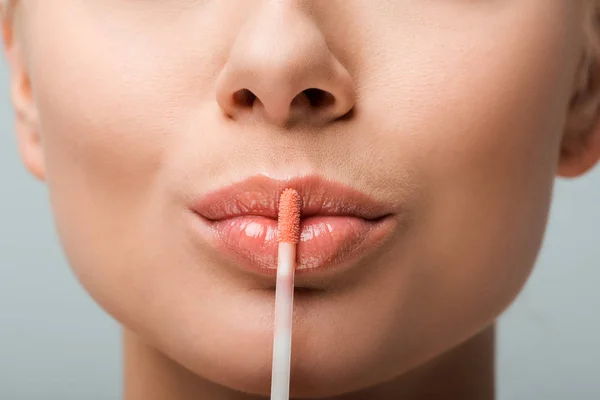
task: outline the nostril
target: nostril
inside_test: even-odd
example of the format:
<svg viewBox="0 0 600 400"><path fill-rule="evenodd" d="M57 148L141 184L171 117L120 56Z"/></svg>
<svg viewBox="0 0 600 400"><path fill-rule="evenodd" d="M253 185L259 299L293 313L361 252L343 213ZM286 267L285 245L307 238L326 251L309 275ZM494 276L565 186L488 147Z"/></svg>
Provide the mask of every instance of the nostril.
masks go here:
<svg viewBox="0 0 600 400"><path fill-rule="evenodd" d="M332 105L335 101L334 96L330 93L326 91L319 89L315 88L311 88L303 91L302 93L308 100L310 104L314 108L324 108Z"/></svg>
<svg viewBox="0 0 600 400"><path fill-rule="evenodd" d="M334 96L330 92L315 88L311 88L303 91L293 100L292 104L299 104L308 101L308 102L312 108L325 108L334 104L335 100ZM233 94L233 102L239 106L251 108L258 97L251 91L247 89L240 89Z"/></svg>
<svg viewBox="0 0 600 400"><path fill-rule="evenodd" d="M295 96L291 102L287 104L287 111L284 110L286 106L285 102L279 104L277 108L273 101L265 105L261 98L249 89L245 88L235 91L230 97L233 110L238 109L239 112L250 111L258 104L262 104L267 113L271 110L278 108L280 113L286 113L288 119L292 115L294 115L293 119L302 118L298 115L307 115L313 113L320 118L324 118L336 112L336 108L340 107L341 104L331 92L316 88L309 88L304 90ZM334 120L343 120L351 118L353 113L353 107L342 115L335 116ZM229 116L233 115L236 111L230 111Z"/></svg>
<svg viewBox="0 0 600 400"><path fill-rule="evenodd" d="M234 103L242 107L251 108L256 100L257 96L248 89L242 89L235 92L233 96Z"/></svg>

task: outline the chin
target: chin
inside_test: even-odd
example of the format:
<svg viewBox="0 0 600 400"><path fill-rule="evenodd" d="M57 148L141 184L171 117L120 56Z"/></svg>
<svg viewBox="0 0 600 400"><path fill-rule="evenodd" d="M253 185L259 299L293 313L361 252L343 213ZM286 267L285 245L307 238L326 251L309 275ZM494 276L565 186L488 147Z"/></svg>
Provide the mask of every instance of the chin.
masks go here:
<svg viewBox="0 0 600 400"><path fill-rule="evenodd" d="M162 316L162 322L146 321L146 330L134 327L134 331L156 349L197 376L200 380L235 391L268 397L270 393L273 331L272 310L272 294L267 291L255 291L232 298L227 296L201 299L191 303L169 304L171 312ZM365 328L364 317L370 311L366 310L352 312L353 303L328 294L323 296L298 296L296 303L297 312L294 326L291 373L291 396L295 398L323 398L360 390L392 379L414 366L420 349L404 349L400 346L393 347L391 330L382 329L377 332ZM220 304L218 310L207 309L206 304ZM379 319L384 318L383 313L371 312Z"/></svg>

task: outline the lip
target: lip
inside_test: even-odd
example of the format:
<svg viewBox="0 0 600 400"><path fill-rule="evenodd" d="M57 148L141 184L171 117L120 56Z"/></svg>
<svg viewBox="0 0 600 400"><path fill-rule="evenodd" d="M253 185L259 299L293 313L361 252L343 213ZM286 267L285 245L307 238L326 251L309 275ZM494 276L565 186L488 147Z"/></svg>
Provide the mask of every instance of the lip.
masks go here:
<svg viewBox="0 0 600 400"><path fill-rule="evenodd" d="M292 188L298 191L302 200L300 231L300 241L297 248L297 274L301 275L341 269L345 266L357 264L359 260L376 250L394 230L396 212L393 207L349 186L317 176L310 176L284 180L277 180L262 176L255 176L205 195L193 202L190 207L198 224L198 230L216 249L245 270L263 275L275 275L277 262L277 217L280 193L286 188Z"/></svg>

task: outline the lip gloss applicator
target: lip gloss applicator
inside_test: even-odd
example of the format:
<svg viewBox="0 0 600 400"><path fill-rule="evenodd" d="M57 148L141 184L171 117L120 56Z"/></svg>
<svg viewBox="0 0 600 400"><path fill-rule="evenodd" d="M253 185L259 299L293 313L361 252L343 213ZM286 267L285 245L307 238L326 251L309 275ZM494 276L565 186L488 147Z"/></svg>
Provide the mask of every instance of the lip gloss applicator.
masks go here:
<svg viewBox="0 0 600 400"><path fill-rule="evenodd" d="M296 264L296 246L299 241L300 233L300 223L301 201L300 196L296 190L287 188L283 191L280 197L278 217L278 260L276 280L275 309L275 319L272 368L271 393L271 400L289 400L291 355L292 321L294 286L294 275Z"/></svg>

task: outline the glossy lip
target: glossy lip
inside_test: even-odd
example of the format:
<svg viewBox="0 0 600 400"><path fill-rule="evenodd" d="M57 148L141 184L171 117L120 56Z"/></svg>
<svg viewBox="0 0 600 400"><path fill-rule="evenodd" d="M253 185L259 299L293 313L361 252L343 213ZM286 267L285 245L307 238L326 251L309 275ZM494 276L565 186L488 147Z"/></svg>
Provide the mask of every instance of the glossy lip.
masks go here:
<svg viewBox="0 0 600 400"><path fill-rule="evenodd" d="M277 216L280 193L286 188L293 188L298 191L302 199L301 226L301 237L297 252L297 273L302 275L340 269L344 266L357 263L360 259L378 248L394 230L396 210L390 205L376 200L364 193L345 185L317 176L309 176L285 180L276 180L263 176L256 176L208 194L193 202L190 207L199 222L199 231L222 253L246 270L263 275L275 275L277 255Z"/></svg>

